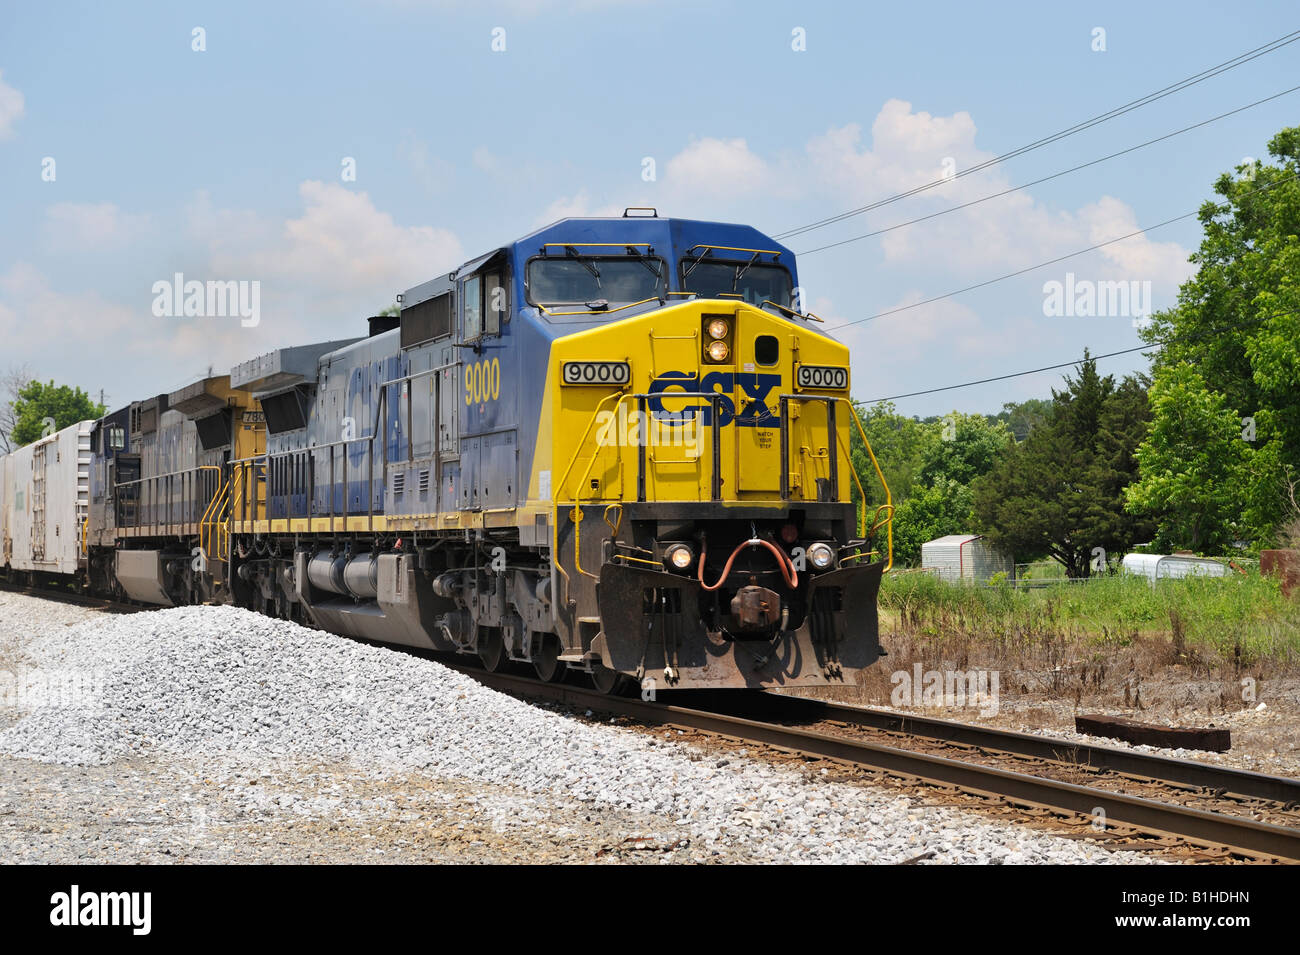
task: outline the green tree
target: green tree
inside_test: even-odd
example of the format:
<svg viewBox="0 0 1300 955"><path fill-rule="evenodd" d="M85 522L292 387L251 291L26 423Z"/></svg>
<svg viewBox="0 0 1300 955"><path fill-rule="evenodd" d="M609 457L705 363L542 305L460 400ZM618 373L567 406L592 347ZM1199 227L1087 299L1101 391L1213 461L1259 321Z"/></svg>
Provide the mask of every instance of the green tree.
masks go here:
<svg viewBox="0 0 1300 955"><path fill-rule="evenodd" d="M52 380L47 383L31 381L20 389L17 398L10 404L16 422L9 437L15 447L23 446L80 421L100 418L105 412L105 407L94 402L82 389L55 385Z"/></svg>
<svg viewBox="0 0 1300 955"><path fill-rule="evenodd" d="M1166 341L1153 360L1153 391L1159 395L1151 439L1141 452L1142 476L1128 498L1131 508L1155 516L1162 546L1210 550L1243 534L1259 545L1268 541L1285 515L1284 475L1300 468L1300 179L1300 128L1288 128L1272 138L1267 149L1277 163L1237 167L1236 174L1222 174L1213 187L1220 200L1205 202L1199 213L1205 236L1192 260L1199 270L1180 290L1177 306L1154 316L1144 334L1148 341ZM1183 426L1214 444L1218 458L1211 462L1204 450L1178 433ZM1209 467L1214 480L1196 480Z"/></svg>
<svg viewBox="0 0 1300 955"><path fill-rule="evenodd" d="M1152 386L1150 396L1154 419L1150 434L1137 450L1141 479L1126 489L1126 499L1132 512L1159 515L1155 541L1160 550L1189 549L1199 552L1223 552L1238 538L1268 537L1273 519L1271 492L1275 490L1274 476L1280 473L1280 440L1276 437L1257 448L1242 438L1243 423L1224 395L1209 388L1201 375L1187 363L1162 368ZM1264 415L1269 431L1273 431L1271 415Z"/></svg>
<svg viewBox="0 0 1300 955"><path fill-rule="evenodd" d="M895 507L911 494L929 450L941 440L939 424L926 424L897 413L892 403L884 402L870 407L856 406L872 449L889 486ZM884 495L875 474L875 470L855 428L851 428L851 460L861 478L871 507L884 503Z"/></svg>
<svg viewBox="0 0 1300 955"><path fill-rule="evenodd" d="M963 486L989 471L1011 438L1009 430L1000 422L990 422L986 416L954 411L939 420L940 441L925 445L918 475L919 484L929 488L944 480L949 480Z"/></svg>
<svg viewBox="0 0 1300 955"><path fill-rule="evenodd" d="M897 565L917 565L920 560L922 543L950 534L968 532L972 525L972 493L970 487L952 479L940 477L930 486L920 489L896 508L894 520L894 560Z"/></svg>
<svg viewBox="0 0 1300 955"><path fill-rule="evenodd" d="M1000 413L994 416L989 416L990 423L997 421L1004 422L1017 441L1024 441L1033 429L1046 421L1051 411L1052 405L1051 400L1034 398L1019 402L1005 402Z"/></svg>
<svg viewBox="0 0 1300 955"><path fill-rule="evenodd" d="M1110 554L1124 551L1151 535L1151 523L1125 511L1124 490L1137 476L1136 448L1147 432L1149 421L1144 381L1131 377L1116 385L1112 376L1099 377L1094 361L1086 356L1077 377L1067 377L1065 391L1053 392L1053 406L1047 421L1032 430L1025 441L1006 445L994 468L972 485L974 516L979 529L995 544L1022 560L1050 556L1064 565L1070 577L1088 577L1096 547Z"/></svg>

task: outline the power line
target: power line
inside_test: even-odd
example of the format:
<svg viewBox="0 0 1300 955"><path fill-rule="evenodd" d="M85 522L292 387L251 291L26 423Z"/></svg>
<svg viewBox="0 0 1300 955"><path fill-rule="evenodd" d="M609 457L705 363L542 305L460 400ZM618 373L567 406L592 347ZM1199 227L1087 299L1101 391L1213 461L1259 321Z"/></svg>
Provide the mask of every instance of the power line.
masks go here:
<svg viewBox="0 0 1300 955"><path fill-rule="evenodd" d="M1042 262L997 277L913 303L897 307L862 318L827 327L827 331L835 331L919 307L984 287L1061 262L1198 215L1198 209L1134 231L1130 233ZM1249 190L1244 194L1252 194L1270 189L1296 179L1298 174L1291 174L1263 186Z"/></svg>
<svg viewBox="0 0 1300 955"><path fill-rule="evenodd" d="M1228 330L1261 324L1273 318L1300 313L1300 309L1291 309L1253 318L1207 330L1193 335L1177 336L1130 348L1097 355L1091 355L1086 358L988 378L909 393L873 399L863 403L869 405L890 401L932 394L1006 380L1083 364L1086 360L1100 360L1155 348L1169 344L1192 341Z"/></svg>
<svg viewBox="0 0 1300 955"><path fill-rule="evenodd" d="M1125 114L1230 70L1300 40L1300 29L1201 72L1077 124L960 171L951 176L938 179L876 201L864 206L777 234L774 238L784 240L864 213L931 189L1035 150Z"/></svg>
<svg viewBox="0 0 1300 955"><path fill-rule="evenodd" d="M1262 104L1300 90L1300 85L1291 88L1230 111L1150 140L1020 185L1014 186L992 194L871 232L830 243L826 245L796 253L797 257L803 257L854 242L877 236L970 207L1021 190L1035 186L1144 148L1210 124Z"/></svg>

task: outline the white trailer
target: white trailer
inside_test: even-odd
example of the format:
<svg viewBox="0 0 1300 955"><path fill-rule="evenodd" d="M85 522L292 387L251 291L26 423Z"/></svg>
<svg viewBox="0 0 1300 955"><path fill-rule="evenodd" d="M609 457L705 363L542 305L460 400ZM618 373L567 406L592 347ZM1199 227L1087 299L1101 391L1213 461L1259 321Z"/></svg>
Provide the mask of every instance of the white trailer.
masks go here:
<svg viewBox="0 0 1300 955"><path fill-rule="evenodd" d="M1158 579L1181 578L1192 576L1222 577L1227 575L1228 569L1222 562L1213 559L1180 554L1168 555L1130 553L1125 556L1120 564L1123 573L1147 577L1152 582Z"/></svg>
<svg viewBox="0 0 1300 955"><path fill-rule="evenodd" d="M986 583L998 573L1005 573L1008 580L1015 579L1015 567L1013 557L994 548L980 535L958 534L943 537L924 543L921 548L922 568L945 580L956 582L967 582Z"/></svg>
<svg viewBox="0 0 1300 955"><path fill-rule="evenodd" d="M91 444L92 421L83 421L16 450L3 459L0 476L4 486L0 493L0 563L15 570L59 574L75 574L84 561L82 535L89 502L89 475L92 457Z"/></svg>

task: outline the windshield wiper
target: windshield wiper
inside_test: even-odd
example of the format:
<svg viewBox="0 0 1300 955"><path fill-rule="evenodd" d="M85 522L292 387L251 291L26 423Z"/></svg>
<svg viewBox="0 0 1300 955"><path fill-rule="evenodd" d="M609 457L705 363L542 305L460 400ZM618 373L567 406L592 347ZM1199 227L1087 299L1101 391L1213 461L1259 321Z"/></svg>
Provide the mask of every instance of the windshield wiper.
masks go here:
<svg viewBox="0 0 1300 955"><path fill-rule="evenodd" d="M739 281L744 275L758 260L760 254L756 252L746 264L742 267L738 267L733 280L733 286L732 291L735 292Z"/></svg>
<svg viewBox="0 0 1300 955"><path fill-rule="evenodd" d="M601 288L600 273L592 261L579 255L576 250L571 246L565 246L566 255L574 259L590 273L596 280L597 289Z"/></svg>

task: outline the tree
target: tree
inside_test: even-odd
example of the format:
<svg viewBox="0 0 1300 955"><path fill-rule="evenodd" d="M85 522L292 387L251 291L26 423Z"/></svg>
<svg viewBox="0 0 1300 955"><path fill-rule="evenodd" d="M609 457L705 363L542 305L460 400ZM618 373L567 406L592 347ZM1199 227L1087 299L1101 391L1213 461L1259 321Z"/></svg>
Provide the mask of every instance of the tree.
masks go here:
<svg viewBox="0 0 1300 955"><path fill-rule="evenodd" d="M889 486L894 504L898 505L910 495L924 461L931 449L941 439L938 425L925 424L897 413L892 403L883 402L867 408L856 406L868 440ZM875 470L855 426L851 431L851 460L863 482L869 503L873 506L884 503L884 495L875 476Z"/></svg>
<svg viewBox="0 0 1300 955"><path fill-rule="evenodd" d="M94 403L82 389L55 385L52 380L46 384L33 380L21 388L11 406L16 421L9 438L14 447L20 447L80 421L99 418L106 412L104 406Z"/></svg>
<svg viewBox="0 0 1300 955"><path fill-rule="evenodd" d="M11 435L18 421L14 406L23 388L31 382L32 378L29 368L25 365L13 364L0 378L0 453L7 454L19 446L11 440Z"/></svg>
<svg viewBox="0 0 1300 955"><path fill-rule="evenodd" d="M991 470L1000 453L1011 439L1011 434L1002 422L990 422L986 416L954 411L940 419L940 441L928 444L923 450L918 479L921 485L931 487L944 480L949 480L963 486Z"/></svg>
<svg viewBox="0 0 1300 955"><path fill-rule="evenodd" d="M1137 476L1136 448L1145 435L1149 422L1144 381L1131 377L1116 385L1112 376L1099 377L1094 361L1086 354L1077 377L1065 379L1065 391L1053 391L1052 409L1047 421L1032 430L1023 442L1007 444L991 471L972 485L974 516L979 529L996 545L1022 558L1052 557L1062 563L1071 577L1087 577L1097 547L1109 554L1122 552L1151 535L1151 522L1125 511L1124 490Z"/></svg>
<svg viewBox="0 0 1300 955"><path fill-rule="evenodd" d="M1199 271L1181 287L1176 307L1153 316L1143 335L1149 342L1165 341L1153 362L1153 390L1158 394L1151 440L1141 451L1142 477L1129 497L1130 507L1155 517L1162 546L1212 550L1242 534L1262 546L1285 517L1284 475L1300 467L1300 182L1300 128L1288 128L1273 138L1267 147L1277 164L1247 164L1219 177L1213 188L1222 201L1206 201L1199 213L1205 236L1192 259ZM1181 428L1215 443L1214 461ZM1213 481L1193 477L1213 473Z"/></svg>
<svg viewBox="0 0 1300 955"><path fill-rule="evenodd" d="M1160 515L1155 542L1163 550L1186 548L1198 552L1222 552L1237 539L1269 536L1272 520L1272 476L1281 472L1279 440L1275 437L1257 449L1242 438L1242 422L1223 394L1210 390L1202 376L1188 364L1163 368L1149 391L1154 420L1150 434L1137 450L1142 479L1126 489L1126 501L1133 512ZM1269 431L1273 431L1271 416L1267 416Z"/></svg>
<svg viewBox="0 0 1300 955"><path fill-rule="evenodd" d="M897 565L914 565L920 562L922 544L942 536L969 531L972 524L972 493L970 487L948 478L939 478L935 483L920 490L896 508L894 520L894 560Z"/></svg>
<svg viewBox="0 0 1300 955"><path fill-rule="evenodd" d="M1045 422L1051 410L1052 404L1051 400L1034 398L1019 402L1005 402L1000 413L994 416L988 416L990 422L999 421L1005 423L1017 441L1023 441L1034 428Z"/></svg>

